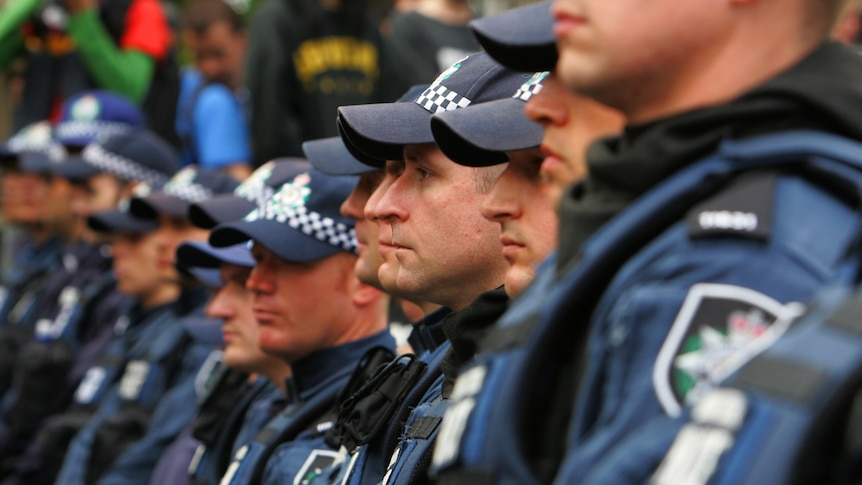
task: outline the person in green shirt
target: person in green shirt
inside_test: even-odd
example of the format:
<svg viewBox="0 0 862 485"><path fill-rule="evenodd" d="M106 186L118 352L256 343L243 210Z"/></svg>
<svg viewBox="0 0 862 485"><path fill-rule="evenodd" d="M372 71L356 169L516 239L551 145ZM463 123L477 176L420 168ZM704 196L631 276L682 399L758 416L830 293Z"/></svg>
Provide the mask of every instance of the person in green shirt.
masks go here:
<svg viewBox="0 0 862 485"><path fill-rule="evenodd" d="M15 129L41 119L57 119L59 105L69 97L83 90L99 88L115 92L143 106L150 93L159 66L169 57L172 45L172 33L166 14L158 0L109 0L100 4L94 0L9 0L0 11L0 71L8 68L12 60L21 56L27 57L23 97L16 108L13 124Z"/></svg>

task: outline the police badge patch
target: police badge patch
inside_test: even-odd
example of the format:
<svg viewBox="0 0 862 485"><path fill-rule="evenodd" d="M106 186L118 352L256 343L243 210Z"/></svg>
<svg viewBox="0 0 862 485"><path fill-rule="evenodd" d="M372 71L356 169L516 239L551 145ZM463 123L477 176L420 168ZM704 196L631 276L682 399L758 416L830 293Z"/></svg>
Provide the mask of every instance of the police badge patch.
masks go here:
<svg viewBox="0 0 862 485"><path fill-rule="evenodd" d="M294 485L305 485L309 483L316 477L335 462L338 457L338 453L333 451L316 449L309 456L304 463L299 472L295 475Z"/></svg>
<svg viewBox="0 0 862 485"><path fill-rule="evenodd" d="M739 286L719 284L697 284L691 288L658 355L653 374L653 382L658 399L667 414L671 416L678 416L684 403L692 403L754 355L765 348L785 331L793 317L798 316L800 304L794 303L785 305L759 292Z"/></svg>

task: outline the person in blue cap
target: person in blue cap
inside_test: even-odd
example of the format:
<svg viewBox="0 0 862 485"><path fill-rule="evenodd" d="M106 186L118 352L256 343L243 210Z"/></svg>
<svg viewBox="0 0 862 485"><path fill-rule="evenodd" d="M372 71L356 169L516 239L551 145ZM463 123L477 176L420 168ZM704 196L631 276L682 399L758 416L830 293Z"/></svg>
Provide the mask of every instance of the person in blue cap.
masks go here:
<svg viewBox="0 0 862 485"><path fill-rule="evenodd" d="M87 145L101 136L121 133L132 128L143 128L145 124L144 117L139 108L125 97L103 90L86 90L69 97L60 107L59 116L54 124L54 138L72 154L78 154Z"/></svg>
<svg viewBox="0 0 862 485"><path fill-rule="evenodd" d="M191 334L225 350L220 365L214 366L204 380L208 388L198 396L198 411L194 422L162 455L151 479L151 483L217 483L226 470L230 459L240 446L248 445L263 426L285 405L284 380L290 375L290 366L280 359L262 352L257 342L258 328L251 309L251 292L243 286L254 263L245 244L224 248L215 248L207 243L188 242L177 248L177 261L194 275L204 279L203 271L218 271L221 277L211 283L216 289L205 310L210 322L186 322ZM273 195L276 189L296 176L312 168L304 159L276 159L261 166L230 194L222 194L189 207L189 218L196 227L211 229L219 224L238 221ZM231 338L222 340L222 321Z"/></svg>
<svg viewBox="0 0 862 485"><path fill-rule="evenodd" d="M211 229L220 224L237 221L241 219L253 210L262 205L285 183L289 182L296 175L306 172L312 168L308 161L301 158L283 157L271 160L258 167L250 176L237 186L232 194L221 194L202 202L193 204L189 207L189 217L193 224L203 229Z"/></svg>
<svg viewBox="0 0 862 485"><path fill-rule="evenodd" d="M238 183L227 175L188 168L177 173L160 189L134 197L117 210L93 214L87 219L92 229L121 234L113 243L114 269L120 291L135 296L136 304L132 309L148 315L151 309L160 308L158 319L138 318L138 326L128 324L115 327L115 337L101 359L120 358L120 364L96 365L89 370L76 391L75 400L83 407L95 408L91 419L72 437L56 480L62 483L129 481L146 483L164 447L184 429L194 416L194 408L186 405L195 399L194 378L212 348L190 341L179 319L184 315L201 312L204 290L186 285L187 280L176 269L174 259L176 247L185 240L203 240L207 233L190 225L186 214L190 204L234 189Z"/></svg>
<svg viewBox="0 0 862 485"><path fill-rule="evenodd" d="M653 2L642 14L653 20L630 28L622 23L630 5L621 1L562 0L527 11L511 12L498 27L498 38L514 30L539 33L526 35L523 48L556 32L560 55L555 71L568 87L622 111L629 123L622 135L591 144L587 157L589 176L566 192L561 203L561 238L555 262L546 266L531 289L502 318L485 355L463 372L457 418L444 423L447 438L435 453L434 465L443 484L465 479L505 483L602 483L606 472L617 471L607 483L646 482L635 478L648 464L609 463L627 453L623 444L636 434L657 446L667 439L651 420L679 414L734 368L740 351L784 330L784 323L803 302L826 283L846 284L854 280L858 234L857 206L840 198L840 185L859 186L858 113L845 107L860 96L856 83L862 68L856 55L825 40L843 2L717 3L705 8L677 10L679 3ZM707 483L699 464L714 464L721 453L714 450L690 455L691 473L663 483ZM840 181L821 186L819 176L798 172L814 166ZM731 400L711 410L735 420ZM657 22L669 22L677 27L656 32ZM773 28L763 31L754 27L769 18Z"/></svg>
<svg viewBox="0 0 862 485"><path fill-rule="evenodd" d="M285 401L285 380L291 373L289 364L274 356L264 353L258 345L259 329L252 310L252 293L244 286L254 262L247 245L242 244L225 248L214 248L206 242L191 241L182 244L177 250L177 263L187 267L217 270L220 279L205 308L206 321L186 322L192 335L221 349L219 363L207 374L203 391L198 397L198 411L194 423L163 453L151 479L151 483L217 483L226 470L230 459L239 447L250 444L258 432L281 408Z"/></svg>
<svg viewBox="0 0 862 485"><path fill-rule="evenodd" d="M335 451L323 440L334 418L335 406L352 393L344 387L360 377L351 377L361 359L379 362L379 353L391 359L394 340L387 330L385 298L379 290L359 282L354 273L356 240L352 221L340 215L337 210L356 183L350 178L330 176L311 170L295 177L241 221L219 225L211 232L210 241L216 247L226 247L251 240L255 266L246 283L253 296L254 315L260 327L259 344L264 351L280 358L291 365L293 375L286 381L287 406L269 422L251 443L239 448L220 483L282 483L300 478L334 459Z"/></svg>
<svg viewBox="0 0 862 485"><path fill-rule="evenodd" d="M466 58L447 69L430 86L401 103L340 107L339 120L344 144L358 154L358 160L385 168L382 182L369 197L364 209L366 217L377 223L383 261L377 274L382 285L394 293L443 305L442 312L425 316L442 326L443 334L432 339L433 345L416 348L417 355L404 355L392 363L385 375L368 383L356 394L351 407L341 409L337 429L343 453L334 469L321 473L321 480L334 479L350 483L378 483L383 478L394 480L425 480L424 458L430 458L430 450L454 380L458 360L472 356L476 339L505 309L507 298L501 286L507 268L502 256L498 225L481 217L480 207L503 167L497 166L475 168L458 165L447 158L434 143L430 120L435 112L455 111L511 95L528 77L504 68L482 53ZM376 393L389 388L398 389L398 398L385 409L371 405ZM411 343L433 324L421 322L414 327ZM411 443L409 453L399 453L402 444ZM363 416L356 420L351 414Z"/></svg>
<svg viewBox="0 0 862 485"><path fill-rule="evenodd" d="M4 397L11 385L19 348L31 338L34 323L33 316L39 306L39 301L45 293L45 285L62 263L62 248L65 241L74 236L75 228L69 209L72 192L68 183L61 179L53 177L46 167L63 156L63 150L51 138L51 128L47 122L39 122L24 128L0 146L0 162L4 166L0 182L4 217L9 225L4 232L4 244L11 249L16 246L10 266L4 269L0 283L0 381L0 397Z"/></svg>
<svg viewBox="0 0 862 485"><path fill-rule="evenodd" d="M0 419L0 452L11 464L15 455L22 452L44 419L65 409L72 402L72 394L87 370L93 365L113 335L112 326L119 315L125 296L116 290L115 279L111 269L110 249L93 231L80 229L80 224L91 212L114 208L121 197L130 195L134 184L143 181L157 184L164 183L177 168L177 158L169 146L147 130L124 127L115 134L102 137L84 154L53 161L45 160L32 168L70 180L74 189L71 200L62 201L73 214L66 214L67 219L75 223L74 232L67 237L62 251L62 268L52 274L44 286L44 294L33 314L34 327L19 353L21 357L15 367L15 386L4 399ZM98 131L94 130L87 138L95 138Z"/></svg>
<svg viewBox="0 0 862 485"><path fill-rule="evenodd" d="M383 286L379 278L379 269L383 262L383 256L379 249L379 239L377 223L365 217L365 206L367 201L383 180L384 175L381 167L360 162L339 137L320 139L303 142L303 150L307 158L317 170L331 175L360 177L356 186L340 208L342 214L355 220L359 255L356 268L357 278L366 283L388 292L396 290L394 285ZM422 316L437 309L439 305L419 300L412 302L407 299L400 298L403 313L408 317L414 316L413 320L419 320ZM408 90L398 101L412 100L428 86L418 85ZM397 264L397 260L390 256L389 264Z"/></svg>
<svg viewBox="0 0 862 485"><path fill-rule="evenodd" d="M63 179L54 178L49 168L52 160L58 160L63 156L62 149L51 138L50 125L46 122L39 122L25 127L0 146L0 158L3 162L2 187L2 202L4 217L9 223L21 228L25 238L22 247L15 256L15 263L5 271L0 298L0 327L21 323L24 327L30 322L45 281L50 277L51 271L59 266L61 261L60 252L64 239L70 236L75 228L68 209L71 189Z"/></svg>

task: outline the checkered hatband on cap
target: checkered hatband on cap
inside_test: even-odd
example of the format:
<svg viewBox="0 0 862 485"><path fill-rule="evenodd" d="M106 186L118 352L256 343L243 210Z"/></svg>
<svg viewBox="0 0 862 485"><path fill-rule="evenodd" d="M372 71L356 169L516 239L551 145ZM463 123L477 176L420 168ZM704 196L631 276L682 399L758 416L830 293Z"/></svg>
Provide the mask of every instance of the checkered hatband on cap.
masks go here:
<svg viewBox="0 0 862 485"><path fill-rule="evenodd" d="M97 136L105 136L119 134L129 131L130 126L124 123L101 121L64 121L57 124L54 129L56 137L60 140L82 138L94 138Z"/></svg>
<svg viewBox="0 0 862 485"><path fill-rule="evenodd" d="M432 113L437 113L467 107L472 101L441 84L430 85L417 99L415 103Z"/></svg>
<svg viewBox="0 0 862 485"><path fill-rule="evenodd" d="M346 251L355 251L357 246L355 229L313 210L309 209L305 204L311 191L307 184L306 177L300 175L290 182L286 183L263 205L252 211L245 217L244 221L268 220L282 223L320 241Z"/></svg>
<svg viewBox="0 0 862 485"><path fill-rule="evenodd" d="M152 185L160 185L165 183L167 179L165 175L156 171L149 169L134 161L106 150L101 145L93 143L87 146L82 153L82 158L85 162L90 164L101 170L111 173L124 180L133 181L142 181Z"/></svg>
<svg viewBox="0 0 862 485"><path fill-rule="evenodd" d="M549 73L548 71L535 73L529 80L522 84L513 96L513 98L519 99L526 102L533 96L539 93L542 89L544 80L548 77Z"/></svg>
<svg viewBox="0 0 862 485"><path fill-rule="evenodd" d="M214 196L211 190L195 182L197 171L193 168L187 167L176 174L164 185L163 190L166 194L177 197L187 202L194 203L204 201Z"/></svg>
<svg viewBox="0 0 862 485"><path fill-rule="evenodd" d="M241 184L235 189L234 194L258 206L263 206L274 194L274 189L266 183L272 175L275 163L271 161L266 163L257 169Z"/></svg>
<svg viewBox="0 0 862 485"><path fill-rule="evenodd" d="M463 61L468 58L464 58L441 73L416 99L415 103L432 113L436 113L468 107L472 101L442 84L460 69Z"/></svg>

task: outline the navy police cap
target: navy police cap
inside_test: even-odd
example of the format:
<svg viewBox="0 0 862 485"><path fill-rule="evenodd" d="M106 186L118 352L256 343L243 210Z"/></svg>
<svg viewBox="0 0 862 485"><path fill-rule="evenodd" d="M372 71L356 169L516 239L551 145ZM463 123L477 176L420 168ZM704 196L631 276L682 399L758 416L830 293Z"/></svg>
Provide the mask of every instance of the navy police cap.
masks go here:
<svg viewBox="0 0 862 485"><path fill-rule="evenodd" d="M230 194L221 194L200 202L193 203L189 209L188 215L193 225L206 229L211 229L219 224L236 221L241 219L272 196L277 188L300 173L306 172L312 168L306 159L285 157L272 160L262 165L257 169Z"/></svg>
<svg viewBox="0 0 862 485"><path fill-rule="evenodd" d="M179 168L179 156L169 144L152 132L144 128L131 128L122 132L104 134L88 145L78 157L72 157L57 165L54 170L61 175L73 181L83 181L103 172L111 174L125 182L144 182L153 186L163 185Z"/></svg>
<svg viewBox="0 0 862 485"><path fill-rule="evenodd" d="M546 1L509 10L493 15L476 19L470 22L470 26L479 42L488 54L498 62L514 70L527 72L546 71L554 71L558 56L555 38L553 32L553 18L550 12L551 2Z"/></svg>
<svg viewBox="0 0 862 485"><path fill-rule="evenodd" d="M467 109L441 113L432 117L431 123L432 131L438 146L447 157L459 164L474 167L489 166L505 162L509 159L505 152L539 147L543 137L543 128L525 115L525 103L542 89L542 84L548 75L548 71L535 74L520 87L511 97L472 106Z"/></svg>
<svg viewBox="0 0 862 485"><path fill-rule="evenodd" d="M435 142L429 121L433 114L459 109L496 99L507 98L524 82L525 76L500 65L486 54L481 52L469 56L454 64L439 75L435 81L411 102L400 102L346 106L338 107L338 115L347 143L351 143L362 153L375 160L399 160L403 158L403 146L409 144L422 144Z"/></svg>
<svg viewBox="0 0 862 485"><path fill-rule="evenodd" d="M280 187L278 191L262 205L251 212L241 221L218 225L212 231L209 241L215 247L225 247L253 240L284 260L298 263L315 261L340 252L355 253L357 243L355 235L354 220L339 214L340 206L352 191L358 179L354 177L326 175L313 169L298 175Z"/></svg>
<svg viewBox="0 0 862 485"><path fill-rule="evenodd" d="M202 170L194 166L188 166L177 173L159 190L155 191L144 197L133 199L130 205L130 212L137 217L144 218L156 218L160 213L171 217L188 219L189 208L191 204L201 202L220 194L231 193L239 184L238 180L222 172L206 170Z"/></svg>

